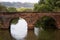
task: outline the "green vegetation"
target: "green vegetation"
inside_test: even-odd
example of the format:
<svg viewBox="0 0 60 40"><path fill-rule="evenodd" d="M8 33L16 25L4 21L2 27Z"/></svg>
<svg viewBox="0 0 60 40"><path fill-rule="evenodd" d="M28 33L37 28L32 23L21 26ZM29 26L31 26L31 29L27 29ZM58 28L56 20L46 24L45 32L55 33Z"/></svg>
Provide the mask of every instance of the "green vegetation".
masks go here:
<svg viewBox="0 0 60 40"><path fill-rule="evenodd" d="M34 11L41 12L60 12L60 0L41 0L36 4L34 6ZM56 11L56 9L57 9L57 10Z"/></svg>
<svg viewBox="0 0 60 40"><path fill-rule="evenodd" d="M32 12L33 10L33 8L26 8L22 7L20 8L8 7L4 6L0 4L0 12Z"/></svg>
<svg viewBox="0 0 60 40"><path fill-rule="evenodd" d="M3 21L0 17L0 27L4 26L3 25Z"/></svg>
<svg viewBox="0 0 60 40"><path fill-rule="evenodd" d="M4 6L0 4L0 12L7 12L7 8Z"/></svg>
<svg viewBox="0 0 60 40"><path fill-rule="evenodd" d="M60 0L41 0L37 3L35 3L34 8L22 8L24 7L19 8L9 7L9 8L4 6L0 4L0 11L3 12L1 11L6 12L30 12L34 11L39 12L60 12Z"/></svg>
<svg viewBox="0 0 60 40"><path fill-rule="evenodd" d="M18 23L19 18L15 18L11 20L11 23L14 24Z"/></svg>
<svg viewBox="0 0 60 40"><path fill-rule="evenodd" d="M31 8L25 8L21 7L23 8L17 8L17 12L30 12L34 10Z"/></svg>
<svg viewBox="0 0 60 40"><path fill-rule="evenodd" d="M12 7L7 8L7 7L0 4L0 12L16 12L17 11L16 8Z"/></svg>
<svg viewBox="0 0 60 40"><path fill-rule="evenodd" d="M7 12L17 12L16 8L12 7L8 7L10 8L7 8Z"/></svg>
<svg viewBox="0 0 60 40"><path fill-rule="evenodd" d="M37 27L42 27L44 29L56 29L56 22L52 17L46 16L41 17L43 18L38 19L35 25Z"/></svg>
<svg viewBox="0 0 60 40"><path fill-rule="evenodd" d="M35 27L40 28L40 19L38 19L35 24Z"/></svg>

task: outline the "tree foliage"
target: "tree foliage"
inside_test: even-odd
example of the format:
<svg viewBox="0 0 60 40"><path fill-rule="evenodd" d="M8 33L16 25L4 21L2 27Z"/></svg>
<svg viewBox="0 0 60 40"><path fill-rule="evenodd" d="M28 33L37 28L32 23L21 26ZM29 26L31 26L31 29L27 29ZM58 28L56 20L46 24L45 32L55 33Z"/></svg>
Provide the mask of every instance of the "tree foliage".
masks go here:
<svg viewBox="0 0 60 40"><path fill-rule="evenodd" d="M17 12L16 8L12 7L8 7L10 8L7 8L8 12Z"/></svg>
<svg viewBox="0 0 60 40"><path fill-rule="evenodd" d="M19 19L20 18L14 18L11 20L11 24L17 24Z"/></svg>
<svg viewBox="0 0 60 40"><path fill-rule="evenodd" d="M44 16L39 19L37 21L35 25L37 27L42 27L44 29L56 29L56 22L52 17L46 16Z"/></svg>
<svg viewBox="0 0 60 40"><path fill-rule="evenodd" d="M35 6L34 10L40 12L48 12L52 11L52 7L48 6L50 5L40 4L42 5L35 5Z"/></svg>
<svg viewBox="0 0 60 40"><path fill-rule="evenodd" d="M17 8L17 11L20 12L30 12L34 10L31 8L25 8L21 7L23 8Z"/></svg>
<svg viewBox="0 0 60 40"><path fill-rule="evenodd" d="M8 9L4 6L0 4L0 12L6 12L7 10Z"/></svg>
<svg viewBox="0 0 60 40"><path fill-rule="evenodd" d="M41 12L46 12L55 11L52 9L56 9L57 8L55 7L60 8L60 0L41 0L36 4L34 6L34 10L39 12L43 11Z"/></svg>

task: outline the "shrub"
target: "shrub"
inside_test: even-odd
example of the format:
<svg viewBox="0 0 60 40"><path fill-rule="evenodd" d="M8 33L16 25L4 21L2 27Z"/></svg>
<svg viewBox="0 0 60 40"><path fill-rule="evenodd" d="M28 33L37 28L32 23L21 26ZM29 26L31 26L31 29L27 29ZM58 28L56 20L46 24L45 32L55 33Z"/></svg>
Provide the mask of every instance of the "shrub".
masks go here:
<svg viewBox="0 0 60 40"><path fill-rule="evenodd" d="M34 25L38 27L38 26L43 28L44 29L56 29L56 24L55 26L56 21L51 17L47 16L43 16L41 19L37 20L36 24Z"/></svg>
<svg viewBox="0 0 60 40"><path fill-rule="evenodd" d="M51 12L53 8L51 6L44 4L40 4L42 5L35 5L35 6L34 10L40 12Z"/></svg>
<svg viewBox="0 0 60 40"><path fill-rule="evenodd" d="M14 24L18 23L19 18L15 18L11 20L11 23Z"/></svg>
<svg viewBox="0 0 60 40"><path fill-rule="evenodd" d="M39 28L40 26L40 20L37 20L36 24L35 22L35 27Z"/></svg>
<svg viewBox="0 0 60 40"><path fill-rule="evenodd" d="M16 8L12 7L8 7L10 8L7 8L7 12L17 12Z"/></svg>

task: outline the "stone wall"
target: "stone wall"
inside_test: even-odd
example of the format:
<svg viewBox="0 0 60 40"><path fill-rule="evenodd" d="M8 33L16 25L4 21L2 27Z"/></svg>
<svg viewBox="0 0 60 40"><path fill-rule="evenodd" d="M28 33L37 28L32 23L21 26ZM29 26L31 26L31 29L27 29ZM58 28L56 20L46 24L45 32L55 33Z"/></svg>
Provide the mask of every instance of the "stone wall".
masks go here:
<svg viewBox="0 0 60 40"><path fill-rule="evenodd" d="M28 24L28 29L34 29L34 25L39 18L41 18L41 17L46 15L49 16L53 17L56 21L57 28L59 28L60 30L60 13L58 11L57 13L55 12L50 13L52 12L49 13L45 13L33 12L10 12L12 13L6 12L1 12L0 14L0 18L4 19L3 20L3 26L1 27L0 28L9 28L10 27L10 23L11 19L15 18L20 17L26 20Z"/></svg>

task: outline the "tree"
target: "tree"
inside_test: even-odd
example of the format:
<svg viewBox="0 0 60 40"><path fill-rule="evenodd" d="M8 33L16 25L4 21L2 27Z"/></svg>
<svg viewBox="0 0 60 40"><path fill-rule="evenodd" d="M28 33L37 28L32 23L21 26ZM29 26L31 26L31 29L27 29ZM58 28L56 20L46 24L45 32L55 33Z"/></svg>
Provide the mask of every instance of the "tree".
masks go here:
<svg viewBox="0 0 60 40"><path fill-rule="evenodd" d="M44 0L39 0L38 4L44 4L45 3Z"/></svg>
<svg viewBox="0 0 60 40"><path fill-rule="evenodd" d="M38 19L39 21L38 20L36 26L38 23L38 26L42 27L44 29L56 29L56 22L52 17L48 16L45 16L41 17L41 19Z"/></svg>
<svg viewBox="0 0 60 40"><path fill-rule="evenodd" d="M17 12L16 8L12 7L8 7L10 8L7 8L8 12Z"/></svg>
<svg viewBox="0 0 60 40"><path fill-rule="evenodd" d="M0 4L0 12L7 12L7 8L4 6Z"/></svg>
<svg viewBox="0 0 60 40"><path fill-rule="evenodd" d="M14 18L11 20L11 24L17 24L19 19L20 18Z"/></svg>
<svg viewBox="0 0 60 40"><path fill-rule="evenodd" d="M57 1L56 4L56 6L60 8L60 1Z"/></svg>
<svg viewBox="0 0 60 40"><path fill-rule="evenodd" d="M40 12L51 12L53 8L48 5L42 4L40 5L35 5L35 6L34 10Z"/></svg>
<svg viewBox="0 0 60 40"><path fill-rule="evenodd" d="M60 6L60 0L40 0L36 5L35 3L34 10L40 12L41 11L46 12L55 11L52 9L56 9L56 6L59 10Z"/></svg>
<svg viewBox="0 0 60 40"><path fill-rule="evenodd" d="M17 11L20 12L30 12L34 10L31 8L27 8L21 7L23 8L17 8Z"/></svg>
<svg viewBox="0 0 60 40"><path fill-rule="evenodd" d="M17 11L20 12L24 12L26 8L22 8L24 7L20 8L17 8Z"/></svg>

